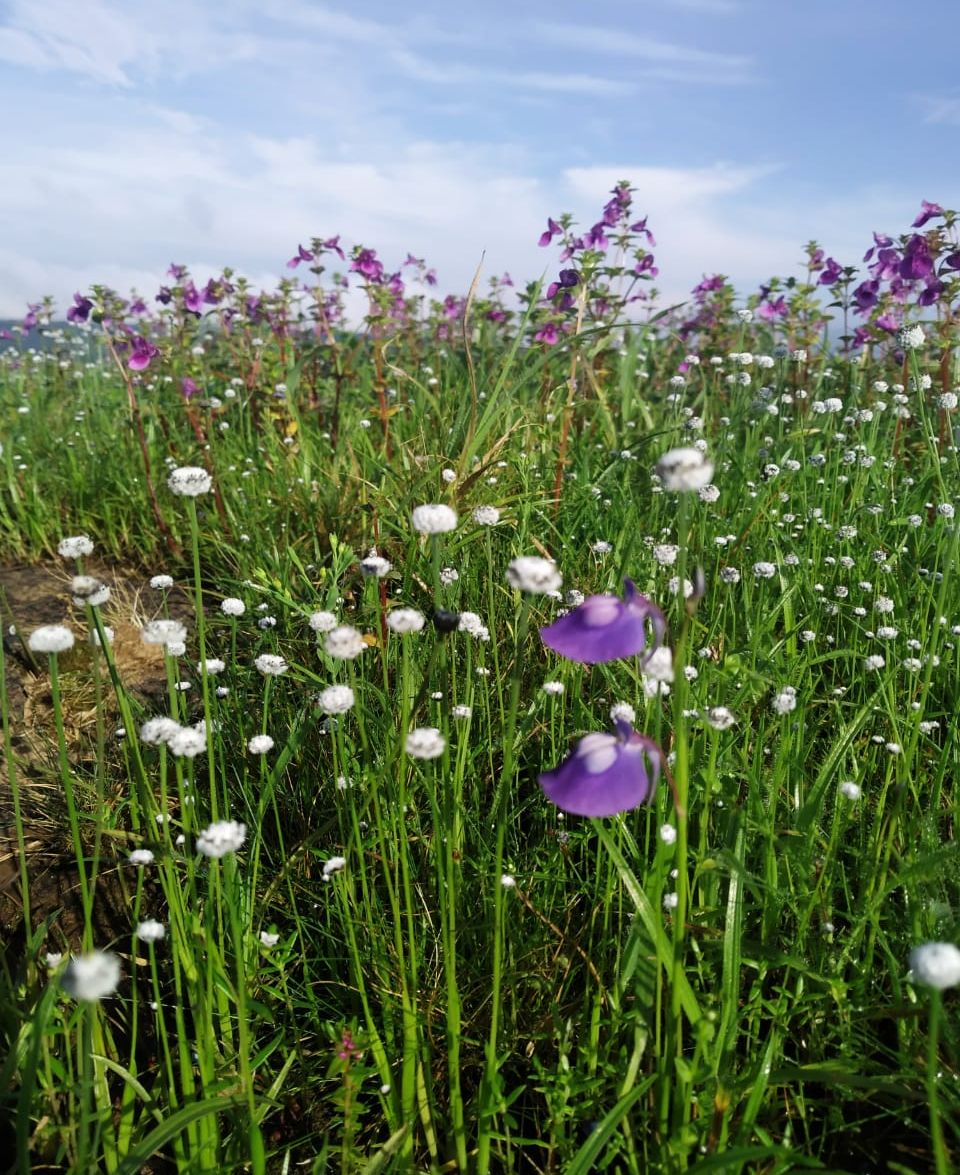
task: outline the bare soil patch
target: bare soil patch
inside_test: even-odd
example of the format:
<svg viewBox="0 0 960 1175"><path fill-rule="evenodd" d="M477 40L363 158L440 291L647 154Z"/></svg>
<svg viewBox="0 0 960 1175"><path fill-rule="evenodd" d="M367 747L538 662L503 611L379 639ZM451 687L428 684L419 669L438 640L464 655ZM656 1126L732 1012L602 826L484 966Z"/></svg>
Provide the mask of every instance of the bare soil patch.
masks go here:
<svg viewBox="0 0 960 1175"><path fill-rule="evenodd" d="M59 659L61 697L69 759L79 776L92 775L96 763L98 714L111 737L120 715L105 667L101 677L103 693L98 707L92 671L94 652L89 642L84 610L72 604L70 572L61 564L0 567L0 626L2 630L4 677L9 723L9 749L0 730L0 938L9 947L25 942L22 884L8 751L19 796L27 851L32 930L52 915L49 950L76 945L82 923L75 858L60 781L48 660L29 653L28 635L42 624L63 624L75 631L76 647ZM194 616L189 597L177 588L165 593L151 589L142 576L91 563L84 573L98 577L111 588L111 597L102 610L104 622L114 630L113 654L125 688L152 710L165 707L166 673L162 650L140 640L142 623L163 614L188 621ZM126 857L125 846L108 842L103 847L105 861L97 889L98 937L104 942L128 928L127 896L118 868L108 862Z"/></svg>

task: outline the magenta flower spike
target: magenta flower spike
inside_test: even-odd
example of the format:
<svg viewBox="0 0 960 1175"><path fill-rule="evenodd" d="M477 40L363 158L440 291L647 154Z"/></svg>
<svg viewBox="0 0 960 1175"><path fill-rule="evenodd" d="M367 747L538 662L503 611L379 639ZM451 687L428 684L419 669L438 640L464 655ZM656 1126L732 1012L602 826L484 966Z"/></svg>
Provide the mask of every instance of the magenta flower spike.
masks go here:
<svg viewBox="0 0 960 1175"><path fill-rule="evenodd" d="M636 731L624 720L616 720L617 735L594 731L581 739L570 756L560 766L539 774L540 785L548 800L561 810L570 814L594 817L611 816L637 808L653 799L663 762L663 753L654 741Z"/></svg>
<svg viewBox="0 0 960 1175"><path fill-rule="evenodd" d="M608 594L591 596L554 623L539 630L541 638L547 646L567 659L590 664L605 662L630 657L643 652L647 644L647 620L651 622L653 629L653 643L648 656L663 643L667 625L663 612L651 601L640 593L629 578L624 578L624 599Z"/></svg>

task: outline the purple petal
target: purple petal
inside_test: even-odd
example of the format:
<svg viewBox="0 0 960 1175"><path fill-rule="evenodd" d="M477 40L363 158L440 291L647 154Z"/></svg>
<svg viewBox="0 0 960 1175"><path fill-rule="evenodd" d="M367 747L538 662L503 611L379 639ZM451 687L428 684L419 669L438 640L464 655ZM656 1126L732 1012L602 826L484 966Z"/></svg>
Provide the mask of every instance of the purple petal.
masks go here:
<svg viewBox="0 0 960 1175"><path fill-rule="evenodd" d="M617 722L619 737L601 732L590 733L580 740L572 754L558 767L540 774L539 781L546 797L560 809L571 814L596 817L610 816L636 808L649 801L654 795L661 767L662 752L652 740L630 728L628 723Z"/></svg>
<svg viewBox="0 0 960 1175"><path fill-rule="evenodd" d="M589 597L565 616L540 630L541 638L547 646L568 659L591 664L631 657L644 651L647 644L647 620L653 624L654 639L651 651L662 644L666 630L666 620L660 609L638 591L632 581L626 577L624 600L612 595L597 595Z"/></svg>

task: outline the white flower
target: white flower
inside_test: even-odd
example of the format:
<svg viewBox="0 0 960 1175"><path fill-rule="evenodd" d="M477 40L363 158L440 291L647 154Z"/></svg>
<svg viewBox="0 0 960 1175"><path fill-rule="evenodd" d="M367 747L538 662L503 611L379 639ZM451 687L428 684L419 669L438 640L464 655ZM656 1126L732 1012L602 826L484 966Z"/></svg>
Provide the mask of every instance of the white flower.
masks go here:
<svg viewBox="0 0 960 1175"><path fill-rule="evenodd" d="M139 923L135 932L137 938L142 941L150 943L162 940L166 934L166 929L164 925L156 920L148 919Z"/></svg>
<svg viewBox="0 0 960 1175"><path fill-rule="evenodd" d="M182 644L186 637L186 626L177 620L160 618L149 622L141 628L141 639L145 644L160 646L167 646L168 652L172 652L169 646L173 644Z"/></svg>
<svg viewBox="0 0 960 1175"><path fill-rule="evenodd" d="M728 729L735 724L736 720L734 715L730 709L721 705L707 708L703 716L705 721L712 728L718 730L724 730Z"/></svg>
<svg viewBox="0 0 960 1175"><path fill-rule="evenodd" d="M547 681L542 684L541 689L549 696L555 697L564 694L565 687L562 682L554 681Z"/></svg>
<svg viewBox="0 0 960 1175"><path fill-rule="evenodd" d="M663 895L662 903L665 911L669 911L677 908L679 901L679 895L675 892L671 892Z"/></svg>
<svg viewBox="0 0 960 1175"><path fill-rule="evenodd" d="M425 622L425 615L416 609L410 608L395 608L388 613L386 622L389 629L395 633L402 634L417 632L423 629Z"/></svg>
<svg viewBox="0 0 960 1175"><path fill-rule="evenodd" d="M71 958L61 978L61 984L67 994L78 1000L95 1001L114 993L119 983L121 974L120 962L116 955L107 952L95 951L82 956Z"/></svg>
<svg viewBox="0 0 960 1175"><path fill-rule="evenodd" d="M72 578L71 589L74 604L80 607L88 604L93 607L99 607L110 599L110 587L95 576L79 575Z"/></svg>
<svg viewBox="0 0 960 1175"><path fill-rule="evenodd" d="M64 537L58 545L58 553L62 556L68 558L78 558L92 554L94 549L94 545L91 539L85 535Z"/></svg>
<svg viewBox="0 0 960 1175"><path fill-rule="evenodd" d="M170 575L164 574L159 574L152 577L149 581L149 585L152 589L159 590L166 590L174 587L174 580Z"/></svg>
<svg viewBox="0 0 960 1175"><path fill-rule="evenodd" d="M340 625L328 632L324 644L324 648L327 654L334 658L352 660L361 655L367 647L362 635L357 629L344 625Z"/></svg>
<svg viewBox="0 0 960 1175"><path fill-rule="evenodd" d="M782 716L796 709L796 689L789 685L783 687L774 697L772 703L772 707L775 713Z"/></svg>
<svg viewBox="0 0 960 1175"><path fill-rule="evenodd" d="M245 605L243 601L234 597L227 597L221 603L220 607L224 615L233 617L237 617L243 615L245 611Z"/></svg>
<svg viewBox="0 0 960 1175"><path fill-rule="evenodd" d="M416 507L412 513L412 525L417 532L426 535L433 535L453 531L457 526L458 520L455 511L446 505L438 504L427 504Z"/></svg>
<svg viewBox="0 0 960 1175"><path fill-rule="evenodd" d="M180 724L170 717L155 717L145 722L141 728L140 736L142 741L149 745L158 745L168 743L173 736L181 729Z"/></svg>
<svg viewBox="0 0 960 1175"><path fill-rule="evenodd" d="M674 681L673 651L665 646L660 646L651 653L643 665L642 672L644 677L661 682L670 683Z"/></svg>
<svg viewBox="0 0 960 1175"><path fill-rule="evenodd" d="M500 882L501 886L506 889L511 889L516 888L516 880L514 876L510 874L505 873L501 875Z"/></svg>
<svg viewBox="0 0 960 1175"><path fill-rule="evenodd" d="M772 563L764 561L760 561L753 565L753 571L755 578L772 578L776 572L776 566Z"/></svg>
<svg viewBox="0 0 960 1175"><path fill-rule="evenodd" d="M74 636L71 630L61 625L43 625L34 630L28 638L28 647L33 652L54 654L68 651L74 645Z"/></svg>
<svg viewBox="0 0 960 1175"><path fill-rule="evenodd" d="M318 633L322 633L329 632L336 628L339 622L335 614L327 611L318 611L311 614L308 620L308 624L311 629Z"/></svg>
<svg viewBox="0 0 960 1175"><path fill-rule="evenodd" d="M610 718L614 723L618 721L625 721L633 725L636 719L636 713L634 707L628 703L621 701L614 704L610 710Z"/></svg>
<svg viewBox="0 0 960 1175"><path fill-rule="evenodd" d="M355 693L349 686L341 685L333 685L323 690L317 697L317 705L325 713L330 715L346 713L355 703Z"/></svg>
<svg viewBox="0 0 960 1175"><path fill-rule="evenodd" d="M669 823L665 823L660 827L659 834L660 838L665 845L673 845L677 839L677 831L675 827Z"/></svg>
<svg viewBox="0 0 960 1175"><path fill-rule="evenodd" d="M861 789L859 785L852 781L843 781L838 788L842 796L853 802L859 799L861 795Z"/></svg>
<svg viewBox="0 0 960 1175"><path fill-rule="evenodd" d="M441 473L442 480L447 484L451 484L456 481L457 474L455 470L451 468L444 468Z"/></svg>
<svg viewBox="0 0 960 1175"><path fill-rule="evenodd" d="M378 555L375 549L369 553L367 557L360 562L360 568L362 576L373 578L382 578L386 576L392 568L392 564L384 558Z"/></svg>
<svg viewBox="0 0 960 1175"><path fill-rule="evenodd" d="M436 758L442 755L446 745L446 741L437 728L429 727L411 729L406 736L405 745L406 752L410 757L424 760Z"/></svg>
<svg viewBox="0 0 960 1175"><path fill-rule="evenodd" d="M226 668L226 663L221 659L213 658L209 658L197 665L198 672L213 676L223 672Z"/></svg>
<svg viewBox="0 0 960 1175"><path fill-rule="evenodd" d="M274 654L265 653L258 656L255 661L255 666L260 673L265 676L277 676L281 675L287 671L288 665L285 659L281 656Z"/></svg>
<svg viewBox="0 0 960 1175"><path fill-rule="evenodd" d="M467 611L459 614L458 630L466 633L482 641L489 641L489 629L482 622L480 617L475 613Z"/></svg>
<svg viewBox="0 0 960 1175"><path fill-rule="evenodd" d="M332 876L345 868L347 863L345 858L341 856L332 856L324 864L322 868L323 879L328 880Z"/></svg>
<svg viewBox="0 0 960 1175"><path fill-rule="evenodd" d="M63 958L63 954L59 952L47 952L44 958L46 964L50 969L54 969L59 966Z"/></svg>
<svg viewBox="0 0 960 1175"><path fill-rule="evenodd" d="M929 942L913 949L909 957L910 977L913 982L938 989L943 989L960 984L960 951L953 943L937 942Z"/></svg>
<svg viewBox="0 0 960 1175"><path fill-rule="evenodd" d="M212 858L219 858L230 852L236 852L243 844L246 838L246 825L235 821L223 820L212 824L198 835L195 845L197 852Z"/></svg>
<svg viewBox="0 0 960 1175"><path fill-rule="evenodd" d="M248 749L251 754L260 755L267 754L275 745L272 737L266 734L261 734L251 737L248 743Z"/></svg>
<svg viewBox="0 0 960 1175"><path fill-rule="evenodd" d="M473 518L476 523L481 526L492 526L498 523L500 516L500 512L498 508L490 505L480 505L473 512Z"/></svg>
<svg viewBox="0 0 960 1175"><path fill-rule="evenodd" d="M455 568L449 567L441 568L439 575L439 579L442 586L447 587L451 585L459 580L459 573Z"/></svg>
<svg viewBox="0 0 960 1175"><path fill-rule="evenodd" d="M212 489L212 479L209 473L202 467L186 466L173 469L168 475L167 484L171 492L178 496L197 497L207 493Z"/></svg>
<svg viewBox="0 0 960 1175"><path fill-rule="evenodd" d="M883 669L885 665L885 660L883 656L878 654L874 654L865 658L863 663L865 672L874 672Z"/></svg>
<svg viewBox="0 0 960 1175"><path fill-rule="evenodd" d="M205 752L207 747L206 736L204 732L191 727L184 727L179 729L168 738L167 744L172 754L178 757L194 758L198 755Z"/></svg>
<svg viewBox="0 0 960 1175"><path fill-rule="evenodd" d="M669 451L660 458L655 467L655 472L666 490L679 492L696 491L710 483L714 472L713 463L699 449L691 447L681 447Z"/></svg>
<svg viewBox="0 0 960 1175"><path fill-rule="evenodd" d="M259 935L259 941L264 947L269 948L276 946L279 941L280 936L276 933L272 933L265 931L261 931Z"/></svg>
<svg viewBox="0 0 960 1175"><path fill-rule="evenodd" d="M128 861L130 865L138 867L146 866L152 864L155 859L155 854L150 849L135 849L128 854Z"/></svg>
<svg viewBox="0 0 960 1175"><path fill-rule="evenodd" d="M656 562L661 566L668 566L672 565L676 562L679 552L679 547L674 544L658 544L653 547L653 555Z"/></svg>
<svg viewBox="0 0 960 1175"><path fill-rule="evenodd" d="M558 591L562 584L562 577L553 561L539 556L526 556L512 560L506 572L506 578L510 586L527 593L549 593Z"/></svg>
<svg viewBox="0 0 960 1175"><path fill-rule="evenodd" d="M472 708L468 705L459 704L461 705L454 705L451 709L451 715L454 719L461 720L467 720L471 718L472 714Z"/></svg>
<svg viewBox="0 0 960 1175"><path fill-rule="evenodd" d="M903 326L897 331L896 338L896 343L897 347L903 350L910 350L919 348L925 343L925 336L922 327L918 325L912 326Z"/></svg>
<svg viewBox="0 0 960 1175"><path fill-rule="evenodd" d="M96 629L90 629L88 636L90 644L97 648L101 648L101 633ZM105 624L102 626L104 636L108 645L112 645L115 638L114 629L110 626Z"/></svg>

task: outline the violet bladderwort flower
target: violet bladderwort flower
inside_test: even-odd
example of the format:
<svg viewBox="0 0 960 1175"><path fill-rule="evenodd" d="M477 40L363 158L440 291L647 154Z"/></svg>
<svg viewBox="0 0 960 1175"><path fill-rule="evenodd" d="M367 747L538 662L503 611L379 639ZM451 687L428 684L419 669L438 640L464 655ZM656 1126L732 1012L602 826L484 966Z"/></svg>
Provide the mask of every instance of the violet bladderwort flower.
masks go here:
<svg viewBox="0 0 960 1175"><path fill-rule="evenodd" d="M568 758L560 765L539 775L539 782L548 800L564 812L591 817L611 816L634 809L651 800L655 793L663 761L663 752L653 740L634 730L626 720L615 720L616 733L592 732L583 737Z"/></svg>
<svg viewBox="0 0 960 1175"><path fill-rule="evenodd" d="M644 651L648 641L647 621L653 626L653 642L647 657L662 646L667 627L665 615L654 603L640 593L630 578L624 578L624 599L608 594L590 596L560 619L540 630L541 638L546 645L567 659L591 664L631 657Z"/></svg>

